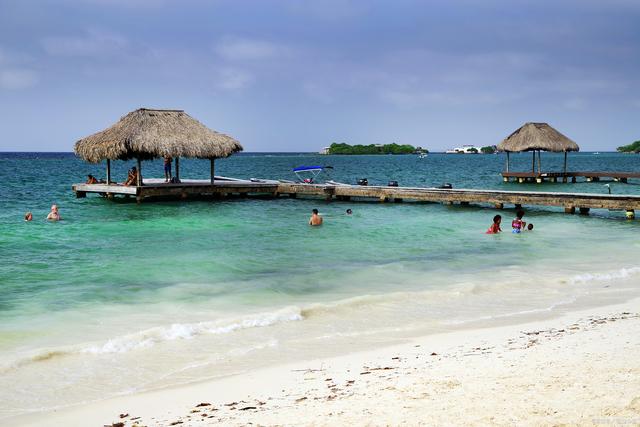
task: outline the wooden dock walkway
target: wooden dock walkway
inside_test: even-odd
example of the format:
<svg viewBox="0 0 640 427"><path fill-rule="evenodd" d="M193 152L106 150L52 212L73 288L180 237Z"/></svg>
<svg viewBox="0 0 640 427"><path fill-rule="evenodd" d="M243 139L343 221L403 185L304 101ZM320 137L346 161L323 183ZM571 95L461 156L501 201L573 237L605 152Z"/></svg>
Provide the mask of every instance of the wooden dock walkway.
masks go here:
<svg viewBox="0 0 640 427"><path fill-rule="evenodd" d="M280 196L321 198L328 201L333 200L343 201L352 200L374 200L382 202L394 202L411 201L453 204L468 204L491 205L499 209L509 206L520 207L524 205L562 207L566 213L588 213L590 209L625 210L628 218L633 218L636 210L640 209L640 196L580 193L516 191L406 187L364 186L334 183L312 184L285 182L270 180L242 180L220 177L216 177L214 184L207 180L186 180L178 184L165 183L161 180L145 180L143 186L125 186L114 184L74 184L72 188L78 197L86 197L87 193L96 193L111 199L116 196L135 197L138 202L148 199L169 198L177 199L222 198L233 197L266 196L275 198Z"/></svg>
<svg viewBox="0 0 640 427"><path fill-rule="evenodd" d="M614 181L625 183L630 179L640 179L640 173L630 172L604 172L588 171L566 172L505 172L502 172L503 182L508 182L512 179L516 182L520 183L531 182L541 183L546 181L551 182L557 182L560 180L565 183L568 182L576 183L578 177L583 177L588 182L597 182L604 178L608 178Z"/></svg>

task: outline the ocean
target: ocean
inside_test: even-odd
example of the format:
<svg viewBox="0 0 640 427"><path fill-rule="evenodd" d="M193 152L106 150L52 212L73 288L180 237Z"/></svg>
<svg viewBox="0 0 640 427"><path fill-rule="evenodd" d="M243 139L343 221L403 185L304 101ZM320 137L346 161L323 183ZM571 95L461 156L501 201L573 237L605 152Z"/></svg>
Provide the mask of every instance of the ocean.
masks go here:
<svg viewBox="0 0 640 427"><path fill-rule="evenodd" d="M158 202L109 201L96 196L76 200L70 184L84 181L88 173L104 178L104 165L90 165L67 153L0 153L0 422L7 417L239 373L270 365L329 356L397 343L419 335L554 316L570 310L626 300L640 294L639 220L627 221L623 211L592 210L589 216L567 215L557 208L526 208L525 221L535 224L534 232L515 235L508 232L514 209L417 203L390 204L294 199L233 199L221 201ZM240 178L294 179L292 168L304 165L333 165L325 178L350 183L366 177L371 185L396 180L403 186L437 186L450 182L453 187L543 191L640 194L639 183L518 184L501 182L504 155L369 156L327 156L284 153L260 154L245 153L216 161L216 174ZM570 170L640 171L640 156L612 153L569 154ZM181 160L182 178L209 178L208 161ZM162 177L162 161L143 162L144 177ZM562 155L542 153L543 169L561 169ZM503 235L485 235L495 213L503 214ZM530 169L530 154L512 155L512 169ZM320 228L306 225L312 208L318 208L326 223ZM53 224L44 220L52 203L58 204L63 221ZM114 179L123 180L132 162L114 162ZM33 222L23 220L26 211L34 212Z"/></svg>

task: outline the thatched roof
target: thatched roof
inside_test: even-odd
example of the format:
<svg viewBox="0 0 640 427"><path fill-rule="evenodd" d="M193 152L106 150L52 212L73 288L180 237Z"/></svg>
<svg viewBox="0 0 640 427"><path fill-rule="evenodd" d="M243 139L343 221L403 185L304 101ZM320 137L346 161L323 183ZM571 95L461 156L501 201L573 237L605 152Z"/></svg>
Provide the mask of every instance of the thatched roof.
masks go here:
<svg viewBox="0 0 640 427"><path fill-rule="evenodd" d="M223 158L243 149L239 142L229 136L211 130L181 110L159 110L142 108L127 114L109 128L77 141L74 148L75 154L87 161L95 163L106 159L117 160L127 160L135 158L148 159L166 156L177 157L208 158Z"/></svg>
<svg viewBox="0 0 640 427"><path fill-rule="evenodd" d="M560 152L579 151L579 146L573 141L546 123L530 123L525 124L510 135L500 143L497 147L499 151L514 152L532 151L537 150L543 151Z"/></svg>

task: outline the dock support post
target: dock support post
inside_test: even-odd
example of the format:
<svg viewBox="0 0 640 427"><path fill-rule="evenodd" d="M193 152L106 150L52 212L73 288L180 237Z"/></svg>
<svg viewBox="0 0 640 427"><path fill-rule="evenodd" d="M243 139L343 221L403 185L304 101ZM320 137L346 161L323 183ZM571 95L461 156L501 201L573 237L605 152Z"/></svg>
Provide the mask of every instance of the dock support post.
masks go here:
<svg viewBox="0 0 640 427"><path fill-rule="evenodd" d="M137 158L137 180L136 184L138 187L142 186L143 182L143 180L141 168L141 162L140 158Z"/></svg>
<svg viewBox="0 0 640 427"><path fill-rule="evenodd" d="M77 198L86 198L86 192L80 191L76 191L75 193Z"/></svg>
<svg viewBox="0 0 640 427"><path fill-rule="evenodd" d="M383 195L379 197L379 201L382 203L384 203L388 201L387 197Z"/></svg>
<svg viewBox="0 0 640 427"><path fill-rule="evenodd" d="M576 183L577 180L575 176L573 176L571 180L572 183Z"/></svg>
<svg viewBox="0 0 640 427"><path fill-rule="evenodd" d="M565 180L562 182L566 182L567 166L567 153L565 150L564 155L564 176Z"/></svg>
<svg viewBox="0 0 640 427"><path fill-rule="evenodd" d="M503 182L509 182L509 177L507 176L503 176Z"/></svg>
<svg viewBox="0 0 640 427"><path fill-rule="evenodd" d="M525 182L525 178L521 177L518 178L518 183L523 183Z"/></svg>
<svg viewBox="0 0 640 427"><path fill-rule="evenodd" d="M566 175L562 177L562 181L563 183L567 183L568 182L568 178Z"/></svg>
<svg viewBox="0 0 640 427"><path fill-rule="evenodd" d="M580 207L579 210L580 214L583 215L588 215L590 210L590 208Z"/></svg>
<svg viewBox="0 0 640 427"><path fill-rule="evenodd" d="M507 155L506 168L506 172L509 172L510 168L510 154L507 150Z"/></svg>
<svg viewBox="0 0 640 427"><path fill-rule="evenodd" d="M178 183L179 181L180 183L180 164L179 157L176 157L175 162L175 177Z"/></svg>
<svg viewBox="0 0 640 427"><path fill-rule="evenodd" d="M620 182L623 183L627 183L627 179L626 177L622 177L621 179L620 177Z"/></svg>
<svg viewBox="0 0 640 427"><path fill-rule="evenodd" d="M554 176L554 177L549 178L550 182L552 182L556 183L557 181L557 177Z"/></svg>
<svg viewBox="0 0 640 427"><path fill-rule="evenodd" d="M573 206L565 206L564 211L565 213L570 214L574 214L575 212L575 207Z"/></svg>
<svg viewBox="0 0 640 427"><path fill-rule="evenodd" d="M111 182L111 170L110 159L107 159L106 162L106 182L108 186Z"/></svg>
<svg viewBox="0 0 640 427"><path fill-rule="evenodd" d="M535 174L535 151L536 150L532 151L532 174Z"/></svg>
<svg viewBox="0 0 640 427"><path fill-rule="evenodd" d="M592 177L586 177L586 181L588 182L592 182L594 178Z"/></svg>
<svg viewBox="0 0 640 427"><path fill-rule="evenodd" d="M536 177L536 183L541 184L539 183L543 183L544 179L545 178L540 177Z"/></svg>
<svg viewBox="0 0 640 427"><path fill-rule="evenodd" d="M467 201L461 201L460 204L462 206L467 206L471 203Z"/></svg>
<svg viewBox="0 0 640 427"><path fill-rule="evenodd" d="M496 209L500 209L500 210L504 208L504 204L502 203L495 203L495 207Z"/></svg>
<svg viewBox="0 0 640 427"><path fill-rule="evenodd" d="M626 212L626 218L629 219L634 219L635 217L635 213L633 209L627 209Z"/></svg>
<svg viewBox="0 0 640 427"><path fill-rule="evenodd" d="M539 149L538 152L538 173L541 174L541 153Z"/></svg>
<svg viewBox="0 0 640 427"><path fill-rule="evenodd" d="M215 160L216 159L212 158L210 160L210 180L211 184L214 184L215 179L214 178L215 164Z"/></svg>
<svg viewBox="0 0 640 427"><path fill-rule="evenodd" d="M518 203L517 202L514 206L514 207L516 210L520 210L522 209L522 205Z"/></svg>

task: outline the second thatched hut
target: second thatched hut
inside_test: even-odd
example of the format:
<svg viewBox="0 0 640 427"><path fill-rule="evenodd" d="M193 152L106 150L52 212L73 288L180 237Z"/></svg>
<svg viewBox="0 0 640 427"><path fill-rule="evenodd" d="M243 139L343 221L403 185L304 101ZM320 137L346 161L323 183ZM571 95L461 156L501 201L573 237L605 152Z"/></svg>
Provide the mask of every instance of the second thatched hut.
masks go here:
<svg viewBox="0 0 640 427"><path fill-rule="evenodd" d="M538 155L538 174L541 174L541 164L540 151L560 152L564 152L564 174L567 174L567 153L573 151L579 151L579 146L573 141L546 123L537 123L529 122L519 128L506 138L497 146L498 151L502 151L507 153L506 172L509 172L509 154L513 152L519 152L532 151L532 174L535 175L536 163L536 151Z"/></svg>

